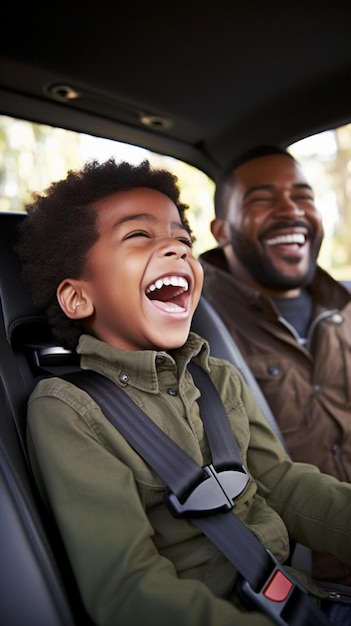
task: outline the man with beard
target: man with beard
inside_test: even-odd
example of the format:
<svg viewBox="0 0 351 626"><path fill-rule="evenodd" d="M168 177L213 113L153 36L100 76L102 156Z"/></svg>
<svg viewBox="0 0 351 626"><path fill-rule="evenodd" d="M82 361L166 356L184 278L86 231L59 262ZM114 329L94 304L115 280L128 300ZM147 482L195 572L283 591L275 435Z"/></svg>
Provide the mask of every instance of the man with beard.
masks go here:
<svg viewBox="0 0 351 626"><path fill-rule="evenodd" d="M315 464L324 472L351 483L351 294L316 263L323 237L321 217L315 205L313 191L296 160L286 151L274 146L260 146L243 155L217 181L215 200L216 217L211 224L211 230L219 245L200 256L205 275L203 293L221 316L252 370L277 420L293 460ZM318 578L351 585L351 570L327 554L313 554L313 574Z"/></svg>

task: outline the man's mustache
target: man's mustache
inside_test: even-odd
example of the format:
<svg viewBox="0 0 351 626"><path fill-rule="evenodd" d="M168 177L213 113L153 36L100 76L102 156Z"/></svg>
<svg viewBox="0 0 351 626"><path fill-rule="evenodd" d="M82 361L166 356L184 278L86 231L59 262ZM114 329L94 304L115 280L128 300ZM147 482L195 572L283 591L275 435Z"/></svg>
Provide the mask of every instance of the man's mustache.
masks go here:
<svg viewBox="0 0 351 626"><path fill-rule="evenodd" d="M303 228L308 234L309 238L313 239L315 235L315 229L308 223L304 221L300 220L282 220L276 223L272 226L268 227L260 233L260 239L265 238L266 236L271 234L278 230L289 228Z"/></svg>

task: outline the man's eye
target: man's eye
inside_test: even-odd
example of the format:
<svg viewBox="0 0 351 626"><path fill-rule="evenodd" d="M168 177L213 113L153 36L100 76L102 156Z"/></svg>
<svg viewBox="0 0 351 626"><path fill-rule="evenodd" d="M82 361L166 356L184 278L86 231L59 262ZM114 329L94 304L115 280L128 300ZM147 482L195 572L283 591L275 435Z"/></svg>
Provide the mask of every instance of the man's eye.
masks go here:
<svg viewBox="0 0 351 626"><path fill-rule="evenodd" d="M248 203L251 204L261 203L266 202L271 202L273 201L272 197L264 196L257 196L249 199Z"/></svg>
<svg viewBox="0 0 351 626"><path fill-rule="evenodd" d="M314 197L307 195L301 195L293 198L293 201L298 202L309 202L314 203Z"/></svg>

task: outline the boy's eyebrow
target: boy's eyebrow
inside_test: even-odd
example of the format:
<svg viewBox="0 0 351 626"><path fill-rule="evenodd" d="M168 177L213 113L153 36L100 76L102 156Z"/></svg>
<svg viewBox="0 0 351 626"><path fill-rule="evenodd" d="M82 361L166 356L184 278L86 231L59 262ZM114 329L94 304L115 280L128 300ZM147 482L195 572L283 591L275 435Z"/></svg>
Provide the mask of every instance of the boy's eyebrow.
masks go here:
<svg viewBox="0 0 351 626"><path fill-rule="evenodd" d="M276 188L274 184L260 184L262 185L258 185L251 187L246 191L244 195L244 199L249 195L254 192L263 190L264 191L272 191ZM313 194L313 190L311 186L307 183L294 183L292 187L294 189L305 189L312 192Z"/></svg>
<svg viewBox="0 0 351 626"><path fill-rule="evenodd" d="M129 215L122 217L115 222L115 227L127 222L132 221L145 220L154 223L158 221L156 217L147 213L142 213L138 214ZM188 232L185 226L181 222L175 221L171 221L171 228L179 228L187 232Z"/></svg>

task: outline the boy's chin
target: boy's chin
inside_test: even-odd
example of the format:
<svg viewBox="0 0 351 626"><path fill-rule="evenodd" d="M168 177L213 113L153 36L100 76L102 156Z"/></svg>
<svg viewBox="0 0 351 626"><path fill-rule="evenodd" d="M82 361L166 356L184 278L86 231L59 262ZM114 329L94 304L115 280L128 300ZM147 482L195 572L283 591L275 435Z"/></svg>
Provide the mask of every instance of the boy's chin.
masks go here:
<svg viewBox="0 0 351 626"><path fill-rule="evenodd" d="M162 342L158 349L162 351L170 351L175 350L182 347L186 342L188 338L189 334L189 332L181 336L175 337L173 339L168 337L166 341Z"/></svg>

